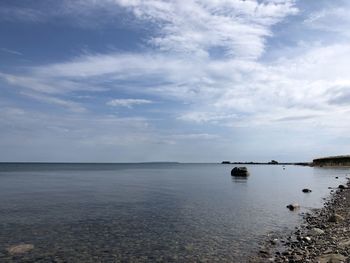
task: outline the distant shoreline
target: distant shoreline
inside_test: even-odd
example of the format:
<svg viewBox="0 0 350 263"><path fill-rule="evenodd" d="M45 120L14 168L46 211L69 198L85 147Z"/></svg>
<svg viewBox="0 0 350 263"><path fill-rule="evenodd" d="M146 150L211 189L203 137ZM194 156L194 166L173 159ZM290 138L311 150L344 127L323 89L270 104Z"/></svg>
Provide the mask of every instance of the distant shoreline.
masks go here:
<svg viewBox="0 0 350 263"><path fill-rule="evenodd" d="M295 165L308 166L312 166L312 163L306 162L283 162L279 163L263 162L234 162L224 161L220 163L223 164L231 164L248 165Z"/></svg>
<svg viewBox="0 0 350 263"><path fill-rule="evenodd" d="M311 162L278 162L274 160L272 160L269 162L240 162L222 161L221 164L229 164L250 165L297 165L315 167L326 167L324 168L330 167L334 168L335 167L350 167L350 155L339 155L337 156L331 156L313 159L313 161Z"/></svg>

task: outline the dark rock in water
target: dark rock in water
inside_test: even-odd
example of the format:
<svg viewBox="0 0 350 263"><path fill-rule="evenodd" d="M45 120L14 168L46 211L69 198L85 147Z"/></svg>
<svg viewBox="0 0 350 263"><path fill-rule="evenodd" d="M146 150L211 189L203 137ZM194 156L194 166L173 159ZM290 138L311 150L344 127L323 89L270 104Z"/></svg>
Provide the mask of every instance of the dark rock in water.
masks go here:
<svg viewBox="0 0 350 263"><path fill-rule="evenodd" d="M312 190L305 188L306 189L302 189L303 194L304 193L308 193L312 192Z"/></svg>
<svg viewBox="0 0 350 263"><path fill-rule="evenodd" d="M296 203L292 204L290 204L286 206L288 209L292 211L300 208L300 205Z"/></svg>
<svg viewBox="0 0 350 263"><path fill-rule="evenodd" d="M246 167L234 167L231 171L231 176L244 177L248 176L249 174L249 173Z"/></svg>
<svg viewBox="0 0 350 263"><path fill-rule="evenodd" d="M343 185L339 185L338 188L341 189L346 189L347 187Z"/></svg>
<svg viewBox="0 0 350 263"><path fill-rule="evenodd" d="M334 178L336 179L340 178L338 177L338 176Z"/></svg>

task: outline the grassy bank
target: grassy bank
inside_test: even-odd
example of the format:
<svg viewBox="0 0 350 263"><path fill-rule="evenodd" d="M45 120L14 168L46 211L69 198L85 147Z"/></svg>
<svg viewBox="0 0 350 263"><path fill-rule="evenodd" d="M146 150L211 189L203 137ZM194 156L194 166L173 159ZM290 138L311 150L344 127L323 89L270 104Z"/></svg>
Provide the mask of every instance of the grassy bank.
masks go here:
<svg viewBox="0 0 350 263"><path fill-rule="evenodd" d="M313 162L313 166L321 166L319 167L326 166L333 166L331 167L338 166L345 166L350 167L350 156L348 155L345 155L341 156L333 156L321 158L314 159Z"/></svg>

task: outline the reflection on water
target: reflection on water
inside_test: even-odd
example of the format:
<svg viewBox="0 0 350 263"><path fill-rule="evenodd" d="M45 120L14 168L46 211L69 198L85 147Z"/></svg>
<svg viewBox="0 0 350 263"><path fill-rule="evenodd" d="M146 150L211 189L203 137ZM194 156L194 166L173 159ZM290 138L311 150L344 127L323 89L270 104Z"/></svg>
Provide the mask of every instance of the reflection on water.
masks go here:
<svg viewBox="0 0 350 263"><path fill-rule="evenodd" d="M349 170L335 169L329 170L291 166L284 169L280 166L247 166L251 176L247 178L231 177L230 172L233 167L229 165L207 164L152 164L84 165L80 164L58 165L20 165L15 166L0 164L0 262L50 262L63 260L69 262L118 262L122 261L145 262L185 262L192 261L244 262L248 255L257 249L257 244L270 231L293 228L300 220L298 213L292 213L284 206L295 201L305 207L319 207L322 203L322 198L329 194L328 186L336 186L345 181L345 175ZM12 257L5 252L5 247L20 243L26 243L35 245L34 251L24 255ZM312 193L306 195L300 191L304 188L312 188Z"/></svg>
<svg viewBox="0 0 350 263"><path fill-rule="evenodd" d="M241 177L233 176L231 177L233 182L236 183L247 183L248 177Z"/></svg>

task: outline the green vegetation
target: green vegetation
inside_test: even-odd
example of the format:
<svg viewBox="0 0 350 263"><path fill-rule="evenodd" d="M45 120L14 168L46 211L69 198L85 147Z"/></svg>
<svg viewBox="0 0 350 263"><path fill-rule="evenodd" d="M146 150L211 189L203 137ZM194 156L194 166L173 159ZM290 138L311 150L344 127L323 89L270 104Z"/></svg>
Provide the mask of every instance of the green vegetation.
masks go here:
<svg viewBox="0 0 350 263"><path fill-rule="evenodd" d="M342 156L333 156L329 157L319 158L313 160L313 165L316 166L350 166L350 155L344 155Z"/></svg>

